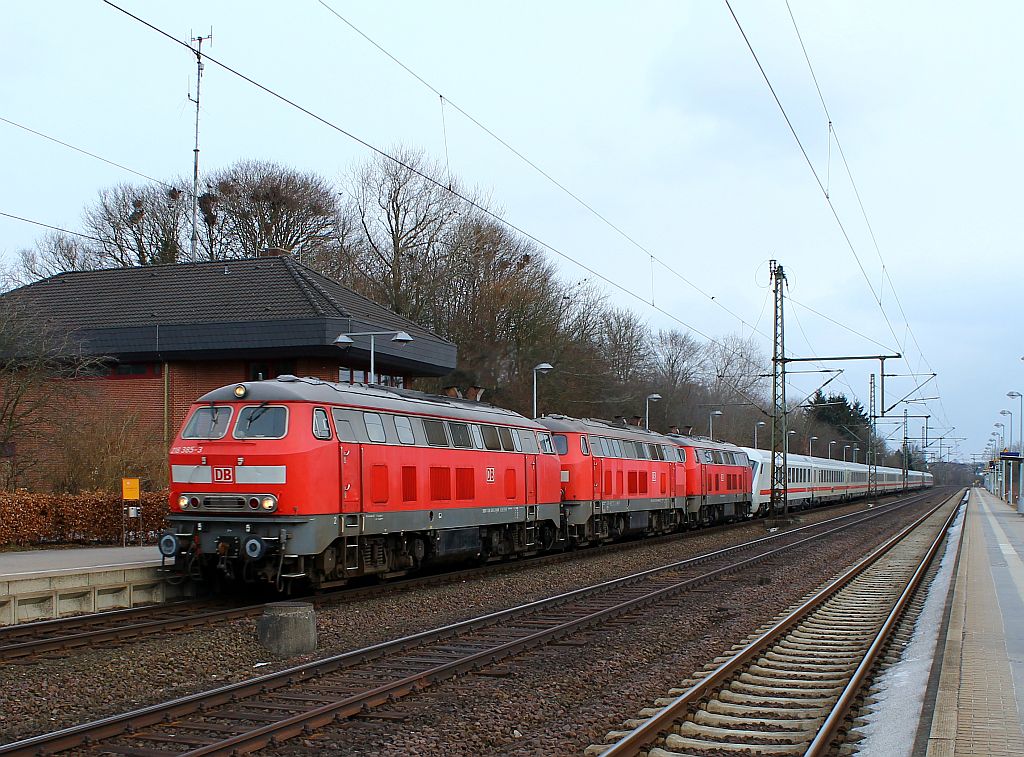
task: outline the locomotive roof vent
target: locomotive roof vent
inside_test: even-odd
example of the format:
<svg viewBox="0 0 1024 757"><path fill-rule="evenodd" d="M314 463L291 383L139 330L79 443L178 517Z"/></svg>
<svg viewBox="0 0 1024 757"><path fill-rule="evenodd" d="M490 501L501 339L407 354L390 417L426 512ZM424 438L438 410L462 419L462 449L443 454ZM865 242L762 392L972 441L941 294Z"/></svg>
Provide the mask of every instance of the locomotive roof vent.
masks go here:
<svg viewBox="0 0 1024 757"><path fill-rule="evenodd" d="M294 375L288 374L278 375L277 380L280 382L288 382L286 383L294 382L298 382L300 379Z"/></svg>

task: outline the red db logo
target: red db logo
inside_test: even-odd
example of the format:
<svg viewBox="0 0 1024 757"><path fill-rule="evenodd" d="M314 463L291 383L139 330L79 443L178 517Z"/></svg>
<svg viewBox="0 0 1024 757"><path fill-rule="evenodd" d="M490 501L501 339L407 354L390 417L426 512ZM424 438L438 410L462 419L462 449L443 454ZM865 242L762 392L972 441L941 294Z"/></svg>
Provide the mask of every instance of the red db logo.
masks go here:
<svg viewBox="0 0 1024 757"><path fill-rule="evenodd" d="M213 467L213 481L216 483L233 483L233 468L229 467Z"/></svg>

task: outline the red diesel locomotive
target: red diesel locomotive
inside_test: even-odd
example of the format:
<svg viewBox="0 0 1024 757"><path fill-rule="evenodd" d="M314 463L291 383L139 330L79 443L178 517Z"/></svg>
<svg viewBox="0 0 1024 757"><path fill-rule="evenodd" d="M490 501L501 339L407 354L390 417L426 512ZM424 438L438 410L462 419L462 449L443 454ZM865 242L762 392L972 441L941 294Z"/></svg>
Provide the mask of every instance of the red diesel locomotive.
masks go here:
<svg viewBox="0 0 1024 757"><path fill-rule="evenodd" d="M559 415L548 415L537 421L551 432L554 446L561 460L561 479L565 516L566 537L575 544L617 537L629 532L665 532L684 523L685 504L682 499L685 486L683 466L679 462L676 449L665 436L644 429L589 419L577 419Z"/></svg>
<svg viewBox="0 0 1024 757"><path fill-rule="evenodd" d="M741 447L726 442L669 434L668 438L678 446L684 459L686 488L685 493L687 518L688 522L702 525L740 517L747 517L751 514L752 490L752 472L749 458Z"/></svg>
<svg viewBox="0 0 1024 757"><path fill-rule="evenodd" d="M554 547L562 535L559 462L546 429L517 413L485 404L378 386L336 384L284 375L275 380L239 384L214 390L197 400L170 451L172 531L162 535L159 546L164 558L173 558L175 570L201 579L219 575L246 582L264 581L286 589L294 580L321 587L369 574L389 574L464 555L488 557L528 553Z"/></svg>
<svg viewBox="0 0 1024 757"><path fill-rule="evenodd" d="M363 575L390 575L451 559L492 559L617 538L628 533L655 533L748 515L751 494L750 469L732 445L659 434L634 427L556 416L535 420L483 403L385 387L328 383L318 379L283 376L275 380L244 383L216 389L197 400L170 451L171 530L160 537L160 551L178 573L196 578L268 583L280 589L337 585Z"/></svg>

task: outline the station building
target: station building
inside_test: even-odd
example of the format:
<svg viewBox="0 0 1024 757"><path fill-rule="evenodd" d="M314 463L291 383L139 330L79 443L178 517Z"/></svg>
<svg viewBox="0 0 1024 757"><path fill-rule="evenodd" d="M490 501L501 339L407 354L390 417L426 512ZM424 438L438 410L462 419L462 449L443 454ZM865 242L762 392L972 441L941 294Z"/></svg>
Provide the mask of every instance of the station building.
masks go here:
<svg viewBox="0 0 1024 757"><path fill-rule="evenodd" d="M52 334L60 333L78 354L98 360L98 368L74 382L89 385L89 403L136 414L139 433L165 444L173 437L192 402L210 389L239 381L269 379L288 373L334 381L366 382L370 360L370 336L357 336L363 332L380 332L373 342L377 383L409 387L418 378L444 376L456 367L456 345L304 265L282 251L273 250L257 258L62 273L0 295L0 306L7 306ZM412 341L396 344L388 336L404 331ZM354 334L343 350L334 342L342 334Z"/></svg>

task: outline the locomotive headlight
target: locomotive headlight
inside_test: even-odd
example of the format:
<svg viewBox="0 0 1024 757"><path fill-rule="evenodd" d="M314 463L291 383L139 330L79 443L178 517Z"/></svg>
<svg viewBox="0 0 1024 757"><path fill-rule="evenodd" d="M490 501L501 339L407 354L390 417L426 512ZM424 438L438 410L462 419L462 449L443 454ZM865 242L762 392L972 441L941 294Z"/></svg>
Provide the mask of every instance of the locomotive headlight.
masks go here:
<svg viewBox="0 0 1024 757"><path fill-rule="evenodd" d="M180 495L178 499L178 503L179 507L183 509L187 507L188 503L188 497L184 495Z"/></svg>
<svg viewBox="0 0 1024 757"><path fill-rule="evenodd" d="M247 389L245 385L241 384L235 386L233 393L236 397L241 399L245 397L247 393Z"/></svg>
<svg viewBox="0 0 1024 757"><path fill-rule="evenodd" d="M261 499L261 506L264 511L272 511L276 509L277 503L277 499L274 497L269 495L265 496Z"/></svg>

